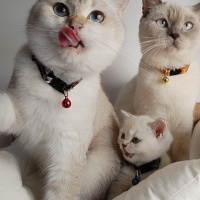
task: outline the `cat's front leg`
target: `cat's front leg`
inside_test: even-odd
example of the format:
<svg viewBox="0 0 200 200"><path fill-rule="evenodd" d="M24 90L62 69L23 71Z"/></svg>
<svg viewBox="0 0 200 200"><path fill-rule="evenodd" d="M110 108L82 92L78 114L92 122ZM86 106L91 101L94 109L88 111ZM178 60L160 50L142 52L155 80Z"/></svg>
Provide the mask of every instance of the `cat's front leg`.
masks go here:
<svg viewBox="0 0 200 200"><path fill-rule="evenodd" d="M132 184L132 180L135 175L135 174L132 168L125 163L124 163L118 176L117 177L117 178L111 185L107 193L106 200L111 200L115 198L116 197L129 189L133 186Z"/></svg>
<svg viewBox="0 0 200 200"><path fill-rule="evenodd" d="M82 171L84 167L85 162L85 158L77 156L73 152L77 153L77 151L75 150L70 150L69 144L66 144L64 149L61 144L58 144L56 148L50 150L50 154L53 153L55 154L49 155L51 158L46 161L45 161L47 165L46 167L47 171L46 176L46 181L45 194L44 200L82 200L80 197L80 180L82 175ZM56 149L59 149L59 152L56 152ZM53 144L50 145L54 146Z"/></svg>
<svg viewBox="0 0 200 200"><path fill-rule="evenodd" d="M16 113L14 105L11 99L8 94L4 92L0 92L0 132L8 132L13 124L16 122Z"/></svg>
<svg viewBox="0 0 200 200"><path fill-rule="evenodd" d="M108 147L103 147L92 150L89 154L86 168L85 169L83 178L81 186L81 200L104 200L105 198L106 192L110 184L114 179L117 175L120 169L120 164L119 159L115 152L112 148Z"/></svg>
<svg viewBox="0 0 200 200"><path fill-rule="evenodd" d="M118 148L117 144L117 140L119 131L119 125L115 114L112 106L109 102L107 98L102 90L100 90L98 98L97 106L97 110L94 125L94 137L91 143L87 158L87 163L84 171L83 176L81 183L81 200L105 200L105 195L111 182L115 179L119 172L121 164L120 161Z"/></svg>

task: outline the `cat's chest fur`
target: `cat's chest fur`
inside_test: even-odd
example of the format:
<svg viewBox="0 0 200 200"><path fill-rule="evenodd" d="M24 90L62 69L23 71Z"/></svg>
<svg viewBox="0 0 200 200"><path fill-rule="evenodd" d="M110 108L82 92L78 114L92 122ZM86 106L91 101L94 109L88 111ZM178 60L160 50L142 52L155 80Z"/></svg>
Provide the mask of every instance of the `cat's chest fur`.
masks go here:
<svg viewBox="0 0 200 200"><path fill-rule="evenodd" d="M172 121L171 126L177 126L172 122L175 120L177 125L178 116L183 116L183 117L179 117L184 120L184 118L183 113L188 113L186 114L192 117L193 108L195 104L198 92L198 88L200 83L199 78L200 75L198 63L192 63L189 68L188 73L173 76L169 76L169 82L165 83L162 82L162 78L165 76L160 72L155 70L147 70L146 74L139 72L135 79L131 80L131 84L136 84L136 88L135 93L133 97L133 103L134 111L138 114L145 114L149 115L153 117L162 117L168 121Z"/></svg>
<svg viewBox="0 0 200 200"><path fill-rule="evenodd" d="M69 99L71 100L72 104L70 108L66 109L61 106L65 96L54 89L43 80L38 69L36 64L31 59L31 55L24 48L19 55L20 55L16 65L16 73L18 83L17 88L13 91L15 95L16 105L18 108L20 118L14 128L16 132L23 132L22 142L29 146L27 147L32 150L37 149L34 145L40 146L49 143L60 143L61 146L72 146L80 148L82 152L86 153L93 136L93 123L96 112L96 100L100 90L99 79L99 75L94 75L84 79L73 89L69 91ZM31 141L31 145L28 141Z"/></svg>

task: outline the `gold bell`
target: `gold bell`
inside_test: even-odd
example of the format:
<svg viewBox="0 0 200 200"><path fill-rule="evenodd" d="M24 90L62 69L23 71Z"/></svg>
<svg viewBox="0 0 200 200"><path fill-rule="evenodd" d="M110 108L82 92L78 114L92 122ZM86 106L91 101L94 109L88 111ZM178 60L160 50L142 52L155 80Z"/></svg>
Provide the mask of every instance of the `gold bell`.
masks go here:
<svg viewBox="0 0 200 200"><path fill-rule="evenodd" d="M165 83L169 82L169 78L165 76L162 80L163 83Z"/></svg>

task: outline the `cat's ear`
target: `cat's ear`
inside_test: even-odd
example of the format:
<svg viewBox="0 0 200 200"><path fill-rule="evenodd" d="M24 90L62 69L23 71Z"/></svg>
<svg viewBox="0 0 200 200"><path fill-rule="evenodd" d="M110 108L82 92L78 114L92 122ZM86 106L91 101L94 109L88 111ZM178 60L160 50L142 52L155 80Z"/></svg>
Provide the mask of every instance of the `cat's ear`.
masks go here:
<svg viewBox="0 0 200 200"><path fill-rule="evenodd" d="M159 5L163 3L161 0L142 0L143 5L142 10L143 8L143 17L146 17L149 13L150 9L154 8L156 5Z"/></svg>
<svg viewBox="0 0 200 200"><path fill-rule="evenodd" d="M123 119L128 119L132 117L133 115L127 112L128 111L121 110L122 115Z"/></svg>
<svg viewBox="0 0 200 200"><path fill-rule="evenodd" d="M117 0L117 3L118 11L120 15L120 16L124 16L123 15L125 12L131 0Z"/></svg>
<svg viewBox="0 0 200 200"><path fill-rule="evenodd" d="M150 124L152 130L156 137L156 138L160 138L163 137L167 128L167 124L164 119L158 118L160 119L157 119L153 122Z"/></svg>
<svg viewBox="0 0 200 200"><path fill-rule="evenodd" d="M194 12L198 14L199 14L200 17L200 3L199 3L193 6L193 8Z"/></svg>

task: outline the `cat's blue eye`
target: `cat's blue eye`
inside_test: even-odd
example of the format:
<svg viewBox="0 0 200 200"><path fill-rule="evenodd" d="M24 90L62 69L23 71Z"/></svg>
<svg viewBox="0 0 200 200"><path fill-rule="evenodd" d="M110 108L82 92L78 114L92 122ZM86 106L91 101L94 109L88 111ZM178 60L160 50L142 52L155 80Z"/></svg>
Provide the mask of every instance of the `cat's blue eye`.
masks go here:
<svg viewBox="0 0 200 200"><path fill-rule="evenodd" d="M89 14L88 19L89 19L94 22L100 23L104 21L104 17L105 18L103 13L100 11L94 10L96 11L93 11Z"/></svg>
<svg viewBox="0 0 200 200"><path fill-rule="evenodd" d="M193 27L193 23L189 22L186 22L183 26L183 30L191 30Z"/></svg>
<svg viewBox="0 0 200 200"><path fill-rule="evenodd" d="M57 16L64 17L71 15L70 14L68 7L63 3L56 3L53 8L54 11Z"/></svg>
<svg viewBox="0 0 200 200"><path fill-rule="evenodd" d="M135 136L132 140L133 143L136 144L140 142L140 141L142 141L137 138Z"/></svg>
<svg viewBox="0 0 200 200"><path fill-rule="evenodd" d="M168 23L167 22L165 19L158 19L156 22L159 27L163 28L168 27Z"/></svg>

